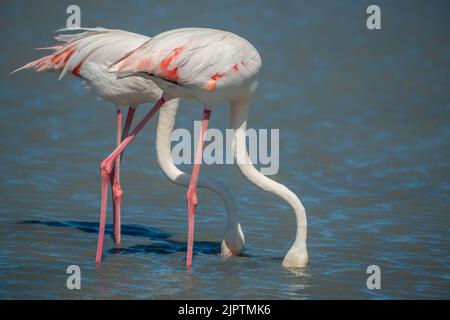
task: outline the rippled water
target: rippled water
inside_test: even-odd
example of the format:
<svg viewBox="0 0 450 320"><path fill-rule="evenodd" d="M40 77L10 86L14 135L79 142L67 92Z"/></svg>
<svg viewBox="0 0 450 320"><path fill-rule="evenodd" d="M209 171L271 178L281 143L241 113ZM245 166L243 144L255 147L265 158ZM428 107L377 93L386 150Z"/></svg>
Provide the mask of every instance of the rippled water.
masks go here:
<svg viewBox="0 0 450 320"><path fill-rule="evenodd" d="M96 248L100 190L99 163L114 146L114 108L94 98L73 78L57 83L55 75L23 72L8 78L9 71L40 55L31 49L50 44L52 32L65 24L67 1L1 2L0 18L2 43L0 89L2 108L0 146L0 298L76 298L182 298L279 299L368 298L449 298L450 128L450 81L449 4L445 1L377 1L382 9L382 31L369 31L365 26L365 10L371 1L219 2L211 1L181 2L132 1L126 4L118 1L77 2L82 8L82 25L120 28L150 35L172 28L191 26L211 27L233 31L249 39L260 50L264 66L249 125L255 128L280 128L281 171L273 178L287 185L300 196L308 212L310 265L296 273L281 268L281 260L294 238L294 217L285 203L258 190L243 179L234 166L204 166L201 171L222 180L232 191L239 205L241 223L247 240L244 256L224 259L219 254L219 243L225 224L225 212L220 198L208 190L200 190L193 272L184 270L186 226L185 190L171 184L157 168L154 146L156 120L153 120L124 155L122 180L125 192L123 215L123 248L115 250L110 236L106 237L104 262L97 268L93 262ZM188 101L182 107L176 126L192 129L192 122L201 118L201 108ZM66 266L79 264L82 271L82 291L66 290ZM366 267L373 264L381 266L383 289L370 291L366 286ZM226 129L229 109L225 106L213 112L211 127Z"/></svg>

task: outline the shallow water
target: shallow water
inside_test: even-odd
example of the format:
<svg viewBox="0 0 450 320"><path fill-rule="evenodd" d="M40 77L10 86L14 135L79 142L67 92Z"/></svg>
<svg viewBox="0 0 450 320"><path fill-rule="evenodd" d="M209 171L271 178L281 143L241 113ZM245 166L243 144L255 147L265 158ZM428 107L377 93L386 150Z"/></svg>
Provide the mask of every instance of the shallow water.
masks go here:
<svg viewBox="0 0 450 320"><path fill-rule="evenodd" d="M289 186L300 197L307 211L310 265L297 273L281 268L281 260L294 238L294 217L286 204L245 182L235 167L228 165L203 166L201 173L217 177L231 189L237 201L247 245L243 257L224 258L218 255L226 215L220 198L208 190L199 190L194 266L190 273L184 269L186 226L185 190L170 183L157 167L154 148L156 120L152 121L126 152L122 173L124 192L122 249L114 249L109 224L103 263L98 267L93 263L97 238L100 190L99 163L114 146L114 109L86 92L74 78L58 82L55 75L23 72L7 78L9 71L40 55L31 49L51 44L52 32L65 25L67 1L14 2L0 3L1 38L4 45L0 57L0 94L2 105L0 149L0 299L178 298L207 299L326 299L449 298L450 157L450 57L448 1L377 1L382 9L382 31L368 31L365 25L367 1L223 2L199 1L187 6L182 2L131 1L125 5L118 1L77 2L82 9L82 25L120 28L151 35L168 29L190 26L212 27L236 32L250 40L261 53L264 65L249 124L253 128L280 128L280 172L272 178ZM192 129L192 122L201 118L201 108L188 101L181 108L177 126ZM66 289L66 266L77 263L82 269L82 290ZM376 263L382 271L381 290L366 289L366 267ZM213 112L211 127L226 129L229 109L225 105ZM147 105L137 115L144 115Z"/></svg>

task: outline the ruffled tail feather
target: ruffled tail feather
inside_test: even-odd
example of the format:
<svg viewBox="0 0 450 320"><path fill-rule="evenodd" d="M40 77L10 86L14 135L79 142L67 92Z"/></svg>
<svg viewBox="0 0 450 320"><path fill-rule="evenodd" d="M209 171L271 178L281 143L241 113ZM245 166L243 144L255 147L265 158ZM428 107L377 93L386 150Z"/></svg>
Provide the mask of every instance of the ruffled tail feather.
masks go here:
<svg viewBox="0 0 450 320"><path fill-rule="evenodd" d="M49 55L39 59L26 64L23 66L11 72L9 75L11 75L15 73L24 69L33 69L39 72L42 71L47 71L52 69L54 65L50 62L53 55Z"/></svg>

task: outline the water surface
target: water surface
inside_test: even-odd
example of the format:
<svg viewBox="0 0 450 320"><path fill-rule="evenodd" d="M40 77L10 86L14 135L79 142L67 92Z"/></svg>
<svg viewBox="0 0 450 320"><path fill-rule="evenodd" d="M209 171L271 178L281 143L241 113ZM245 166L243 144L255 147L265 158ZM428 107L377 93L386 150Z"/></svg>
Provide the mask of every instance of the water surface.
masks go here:
<svg viewBox="0 0 450 320"><path fill-rule="evenodd" d="M450 81L449 4L445 1L377 1L382 9L382 31L368 31L365 25L367 1L245 1L189 1L138 1L79 1L83 25L119 28L150 35L178 27L199 26L229 30L248 38L261 53L264 67L248 126L255 128L280 128L280 173L272 177L298 193L307 211L310 265L297 273L281 268L281 260L294 239L294 217L289 207L274 196L263 193L242 178L234 166L203 166L201 173L216 177L231 189L238 203L240 218L247 242L243 257L223 258L218 253L226 215L219 196L200 189L193 271L185 271L186 225L185 190L170 183L157 167L154 146L156 119L151 123L128 149L123 162L122 178L124 193L122 249L115 249L111 237L111 214L108 210L108 226L103 263L98 267L93 263L97 238L100 191L99 163L114 147L115 112L112 105L97 100L72 77L57 83L57 75L23 72L8 78L9 71L40 55L31 49L52 44L52 31L64 26L69 1L1 2L0 7L1 40L5 44L0 55L0 97L2 104L0 123L0 294L1 299L97 299L101 298L176 299L328 299L449 298L450 162ZM183 102L176 126L191 129L193 121L201 118L201 108L193 102ZM82 269L82 290L67 290L65 268L74 263ZM366 268L375 263L382 271L382 290L368 290ZM213 112L211 126L223 130L228 127L228 107L224 105ZM142 116L149 106L143 106L137 116Z"/></svg>

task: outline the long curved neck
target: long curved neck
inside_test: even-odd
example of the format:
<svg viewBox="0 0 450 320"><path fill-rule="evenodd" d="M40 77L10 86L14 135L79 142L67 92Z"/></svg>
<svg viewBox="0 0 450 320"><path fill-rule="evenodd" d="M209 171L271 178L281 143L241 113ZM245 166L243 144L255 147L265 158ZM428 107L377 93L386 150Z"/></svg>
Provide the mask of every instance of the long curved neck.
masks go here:
<svg viewBox="0 0 450 320"><path fill-rule="evenodd" d="M158 164L169 179L176 184L187 187L189 184L190 176L177 168L174 162L171 151L171 134L174 128L179 101L179 99L174 99L169 101L160 109L156 137L156 147ZM218 194L223 200L225 204L227 213L227 227L231 228L235 227L238 222L237 219L237 206L229 190L218 181L205 175L199 177L197 186L201 188L206 188L211 190Z"/></svg>
<svg viewBox="0 0 450 320"><path fill-rule="evenodd" d="M285 186L267 177L258 171L252 164L247 152L246 145L246 138L247 120L250 107L251 99L245 99L231 102L231 125L234 131L233 147L235 158L242 174L256 186L265 191L276 195L287 202L292 208L295 214L297 225L296 236L295 241L291 249L300 248L299 250L306 250L307 224L305 209L297 196Z"/></svg>

